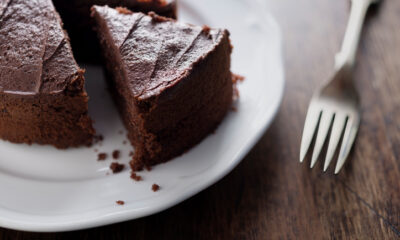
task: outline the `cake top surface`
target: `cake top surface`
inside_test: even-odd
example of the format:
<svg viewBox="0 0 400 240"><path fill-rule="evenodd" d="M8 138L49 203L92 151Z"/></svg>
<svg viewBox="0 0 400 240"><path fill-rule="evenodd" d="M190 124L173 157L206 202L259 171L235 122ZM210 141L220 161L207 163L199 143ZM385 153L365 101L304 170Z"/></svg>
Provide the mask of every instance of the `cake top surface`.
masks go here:
<svg viewBox="0 0 400 240"><path fill-rule="evenodd" d="M104 34L106 30L111 37L115 48L119 50L120 55L128 83L128 87L135 97L139 99L145 99L159 94L165 89L176 84L192 70L196 63L203 59L219 45L224 35L229 34L226 30L216 29L211 29L207 27L195 26L174 21L174 20L158 16L153 13L146 15L142 13L133 13L128 10L121 8L114 9L106 6L95 6L92 10L94 15L98 14L105 25L105 29L99 29Z"/></svg>
<svg viewBox="0 0 400 240"><path fill-rule="evenodd" d="M41 93L55 93L63 91L76 77L80 70L75 61L72 54L68 38L63 30L61 21L53 6L51 0L0 0L0 92L27 95L33 95Z"/></svg>

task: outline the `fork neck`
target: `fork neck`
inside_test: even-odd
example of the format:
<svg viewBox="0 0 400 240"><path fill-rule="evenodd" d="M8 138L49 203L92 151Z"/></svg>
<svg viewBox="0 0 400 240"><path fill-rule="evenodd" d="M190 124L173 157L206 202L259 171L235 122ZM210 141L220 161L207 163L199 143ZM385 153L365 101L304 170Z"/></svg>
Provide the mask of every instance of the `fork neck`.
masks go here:
<svg viewBox="0 0 400 240"><path fill-rule="evenodd" d="M355 64L356 56L364 22L365 20L367 11L373 0L352 0L351 12L342 47L340 51L336 56L335 63L335 67L337 70L341 68L353 69Z"/></svg>

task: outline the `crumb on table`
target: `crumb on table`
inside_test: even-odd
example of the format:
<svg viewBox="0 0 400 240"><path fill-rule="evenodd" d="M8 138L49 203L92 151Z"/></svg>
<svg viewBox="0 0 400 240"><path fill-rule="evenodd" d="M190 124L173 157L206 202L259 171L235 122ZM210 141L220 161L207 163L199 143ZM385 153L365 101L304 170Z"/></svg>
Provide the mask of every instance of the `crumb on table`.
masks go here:
<svg viewBox="0 0 400 240"><path fill-rule="evenodd" d="M119 200L115 202L119 205L124 205L126 203L124 201L120 200Z"/></svg>

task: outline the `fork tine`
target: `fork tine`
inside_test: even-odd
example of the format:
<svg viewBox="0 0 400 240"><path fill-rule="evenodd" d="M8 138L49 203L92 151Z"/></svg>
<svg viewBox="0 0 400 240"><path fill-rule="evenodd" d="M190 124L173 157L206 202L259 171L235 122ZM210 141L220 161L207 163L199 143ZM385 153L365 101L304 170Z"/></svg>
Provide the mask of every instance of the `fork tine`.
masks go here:
<svg viewBox="0 0 400 240"><path fill-rule="evenodd" d="M344 164L350 152L352 146L354 142L360 123L360 119L358 115L357 115L349 117L347 122L345 132L343 138L342 145L340 150L338 162L337 162L335 170L335 174L339 174L338 173Z"/></svg>
<svg viewBox="0 0 400 240"><path fill-rule="evenodd" d="M302 138L301 142L300 155L300 162L303 162L304 159L310 146L321 115L321 110L318 108L312 103L310 103L307 114L304 126Z"/></svg>
<svg viewBox="0 0 400 240"><path fill-rule="evenodd" d="M323 111L322 114L320 122L316 140L312 157L310 168L313 168L319 156L323 146L325 142L326 141L330 126L331 126L333 117L333 112L327 111Z"/></svg>
<svg viewBox="0 0 400 240"><path fill-rule="evenodd" d="M326 171L333 157L336 150L341 137L345 126L346 120L346 115L340 113L336 113L335 116L333 124L330 138L328 148L324 165L324 172Z"/></svg>

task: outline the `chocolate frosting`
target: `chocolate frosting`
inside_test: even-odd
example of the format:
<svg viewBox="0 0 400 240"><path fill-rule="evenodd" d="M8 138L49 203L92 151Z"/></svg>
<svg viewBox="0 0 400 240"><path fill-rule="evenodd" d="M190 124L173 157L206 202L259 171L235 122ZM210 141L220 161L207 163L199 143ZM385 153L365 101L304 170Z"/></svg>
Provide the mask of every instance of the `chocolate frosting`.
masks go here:
<svg viewBox="0 0 400 240"><path fill-rule="evenodd" d="M73 57L68 38L63 30L61 21L53 6L51 0L4 0L0 2L0 92L27 95L33 95L41 93L57 93L63 91L80 71Z"/></svg>
<svg viewBox="0 0 400 240"><path fill-rule="evenodd" d="M121 56L129 88L137 99L143 99L157 95L166 88L175 84L183 77L190 72L195 62L199 61L203 58L217 46L227 32L224 30L195 26L178 22L152 14L147 15L140 13L126 13L126 11L120 11L107 7L95 6L93 10L98 12L105 22L116 46L120 51Z"/></svg>

